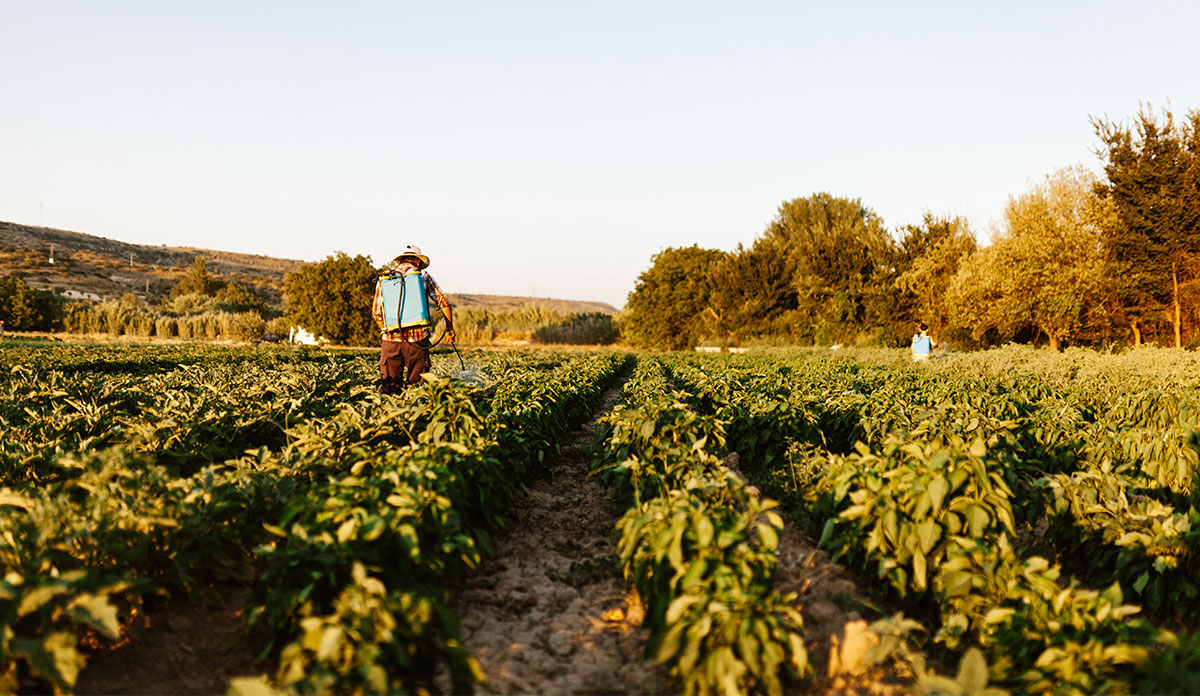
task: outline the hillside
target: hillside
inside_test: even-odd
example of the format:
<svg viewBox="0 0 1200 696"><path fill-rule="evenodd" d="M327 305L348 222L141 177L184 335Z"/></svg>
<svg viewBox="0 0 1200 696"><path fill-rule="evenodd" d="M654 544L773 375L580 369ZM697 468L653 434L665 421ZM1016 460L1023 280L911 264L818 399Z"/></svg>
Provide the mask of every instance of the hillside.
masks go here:
<svg viewBox="0 0 1200 696"><path fill-rule="evenodd" d="M494 312L510 311L530 306L542 306L549 310L564 313L592 313L615 314L618 310L609 304L601 302L580 301L545 298L477 294L457 294L449 293L448 297L455 308L463 309L474 308L482 308Z"/></svg>
<svg viewBox="0 0 1200 696"><path fill-rule="evenodd" d="M72 297L115 298L129 292L154 300L162 296L190 269L196 256L204 256L211 273L252 286L273 304L282 304L283 276L305 264L299 260L188 247L154 246L128 243L83 233L0 221L0 275L17 275L34 288L52 290ZM451 303L460 308L480 308L495 312L507 311L531 305L539 305L558 312L598 312L612 314L618 311L607 303L480 294L450 294Z"/></svg>
<svg viewBox="0 0 1200 696"><path fill-rule="evenodd" d="M32 286L78 297L118 297L126 292L154 298L163 294L190 268L197 255L206 257L210 272L249 284L274 303L281 302L284 274L300 267L303 261L203 249L132 244L77 232L0 222L0 274L17 274Z"/></svg>

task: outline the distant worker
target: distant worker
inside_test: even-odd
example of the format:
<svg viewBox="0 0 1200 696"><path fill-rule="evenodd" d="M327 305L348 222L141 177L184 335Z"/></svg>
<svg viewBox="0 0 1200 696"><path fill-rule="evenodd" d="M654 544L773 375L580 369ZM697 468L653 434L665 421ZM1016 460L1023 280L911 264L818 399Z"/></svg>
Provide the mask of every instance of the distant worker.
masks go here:
<svg viewBox="0 0 1200 696"><path fill-rule="evenodd" d="M392 261L389 269L378 278L375 290L372 311L374 318L382 333L380 362L381 376L381 392L387 394L401 393L406 386L419 384L422 374L431 371L430 348L433 323L429 308L435 305L446 319L446 340L453 344L456 340L450 303L430 274L424 271L431 261L417 247L409 245Z"/></svg>
<svg viewBox="0 0 1200 696"><path fill-rule="evenodd" d="M4 333L4 323L1 319L0 322L0 337L3 337Z"/></svg>
<svg viewBox="0 0 1200 696"><path fill-rule="evenodd" d="M912 352L914 361L920 361L928 359L931 353L934 344L932 340L927 334L926 327L922 324L919 328L919 332L915 334L912 339Z"/></svg>

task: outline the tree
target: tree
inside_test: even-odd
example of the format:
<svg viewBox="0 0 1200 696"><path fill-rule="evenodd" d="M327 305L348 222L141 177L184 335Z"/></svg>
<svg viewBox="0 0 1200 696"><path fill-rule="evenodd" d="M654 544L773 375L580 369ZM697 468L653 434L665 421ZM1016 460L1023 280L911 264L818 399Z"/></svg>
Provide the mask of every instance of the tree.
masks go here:
<svg viewBox="0 0 1200 696"><path fill-rule="evenodd" d="M31 287L17 275L0 276L0 319L8 330L51 331L60 327L64 310L64 300L50 290L37 290Z"/></svg>
<svg viewBox="0 0 1200 696"><path fill-rule="evenodd" d="M1001 337L1011 337L1027 325L1045 334L1054 351L1083 328L1090 313L1102 304L1104 288L1102 232L1112 221L1112 204L1095 196L1096 178L1090 173L1079 167L1062 169L1046 178L1046 182L1009 201L1000 233L991 245L968 258L951 284L947 299L950 308L961 315L978 339L991 330Z"/></svg>
<svg viewBox="0 0 1200 696"><path fill-rule="evenodd" d="M734 253L728 254L713 264L710 277L713 290L705 310L706 330L709 335L727 338L744 338L764 334L805 334L804 329L796 330L801 323L807 324L807 318L797 316L798 295L793 283L795 267L782 238L759 238L749 249L739 245Z"/></svg>
<svg viewBox="0 0 1200 696"><path fill-rule="evenodd" d="M285 277L285 294L288 317L304 328L335 343L364 346L378 344L379 335L371 314L376 272L369 258L361 255L350 257L341 251L321 261L305 265Z"/></svg>
<svg viewBox="0 0 1200 696"><path fill-rule="evenodd" d="M664 249L652 257L650 267L640 275L635 288L628 297L625 317L621 324L625 340L637 347L655 349L683 349L694 345L702 338L703 328L711 311L711 301L714 289L710 274L713 267L725 258L726 253L718 250L704 249L694 245L690 247Z"/></svg>
<svg viewBox="0 0 1200 696"><path fill-rule="evenodd" d="M1161 123L1149 108L1143 108L1130 125L1092 119L1103 146L1101 153L1108 182L1097 186L1098 193L1115 205L1117 223L1106 231L1104 242L1108 275L1114 279L1118 301L1132 330L1135 344L1142 343L1142 324L1166 307L1176 348L1182 346L1183 305L1187 294L1195 296L1200 280L1200 122L1200 110L1189 113L1183 124L1177 125L1169 109L1164 111Z"/></svg>
<svg viewBox="0 0 1200 696"><path fill-rule="evenodd" d="M215 300L229 311L238 312L257 311L261 313L265 308L265 302L250 288L241 282L231 281L215 293Z"/></svg>
<svg viewBox="0 0 1200 696"><path fill-rule="evenodd" d="M1003 342L1011 339L1020 328L1028 323L1029 311L1023 301L1024 297L1015 285L1016 277L1005 268L1008 262L1003 243L995 243L979 249L963 261L946 291L946 306L955 317L953 325L968 328L973 339L980 341L986 338L991 342Z"/></svg>
<svg viewBox="0 0 1200 696"><path fill-rule="evenodd" d="M946 301L946 292L953 279L966 259L976 252L978 244L964 217L940 218L926 211L921 225L909 225L904 228L904 236L900 242L897 287L905 296L903 302L912 320L926 325L935 341L942 342L944 332L953 324L953 317Z"/></svg>
<svg viewBox="0 0 1200 696"><path fill-rule="evenodd" d="M173 286L169 292L170 299L174 299L182 295L197 294L207 296L211 296L224 285L211 277L208 271L206 259L201 256L195 256L191 270Z"/></svg>
<svg viewBox="0 0 1200 696"><path fill-rule="evenodd" d="M811 317L818 341L851 339L865 329L891 322L896 306L892 285L894 279L896 249L880 218L857 199L839 198L826 192L795 199L781 205L775 218L767 228L762 241L784 251L787 258L783 265L791 272L797 310Z"/></svg>

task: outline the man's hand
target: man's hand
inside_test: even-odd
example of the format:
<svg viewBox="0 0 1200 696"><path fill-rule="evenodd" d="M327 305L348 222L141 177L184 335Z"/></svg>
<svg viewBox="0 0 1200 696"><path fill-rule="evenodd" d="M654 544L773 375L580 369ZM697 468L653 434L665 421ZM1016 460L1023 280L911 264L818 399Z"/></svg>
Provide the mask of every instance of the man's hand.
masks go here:
<svg viewBox="0 0 1200 696"><path fill-rule="evenodd" d="M445 336L447 341L451 344L456 344L456 334L452 327L451 328L447 328Z"/></svg>

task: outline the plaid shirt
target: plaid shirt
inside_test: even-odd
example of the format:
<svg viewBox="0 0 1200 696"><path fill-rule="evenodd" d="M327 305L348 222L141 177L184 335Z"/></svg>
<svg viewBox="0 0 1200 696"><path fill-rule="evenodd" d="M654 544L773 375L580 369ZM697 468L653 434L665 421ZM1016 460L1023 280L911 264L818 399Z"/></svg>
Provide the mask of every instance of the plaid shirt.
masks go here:
<svg viewBox="0 0 1200 696"><path fill-rule="evenodd" d="M372 313L377 325L381 330L382 340L416 342L429 338L433 333L431 327L418 327L388 331L382 330L385 323L381 284L377 281L373 300ZM427 271L422 273L426 294L431 306L435 305L445 312L450 307L450 303L437 284ZM413 264L404 263L394 267L395 271L402 273L418 269Z"/></svg>

